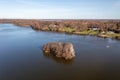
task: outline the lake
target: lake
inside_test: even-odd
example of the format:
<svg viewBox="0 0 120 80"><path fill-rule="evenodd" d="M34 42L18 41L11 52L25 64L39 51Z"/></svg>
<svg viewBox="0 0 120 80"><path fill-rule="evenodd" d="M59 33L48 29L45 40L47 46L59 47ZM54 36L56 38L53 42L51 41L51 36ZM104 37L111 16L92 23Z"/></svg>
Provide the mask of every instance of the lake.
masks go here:
<svg viewBox="0 0 120 80"><path fill-rule="evenodd" d="M61 33L49 32L37 31L33 30L29 27L20 27L10 24L0 24L0 80L120 80L120 41L114 40L107 38L105 39L93 36L87 36L73 35ZM73 43L75 49L75 53L76 55L75 59L70 61L66 61L52 57L53 56L44 55L42 51L42 48L43 44L50 42L55 42L53 41L60 42L69 42Z"/></svg>

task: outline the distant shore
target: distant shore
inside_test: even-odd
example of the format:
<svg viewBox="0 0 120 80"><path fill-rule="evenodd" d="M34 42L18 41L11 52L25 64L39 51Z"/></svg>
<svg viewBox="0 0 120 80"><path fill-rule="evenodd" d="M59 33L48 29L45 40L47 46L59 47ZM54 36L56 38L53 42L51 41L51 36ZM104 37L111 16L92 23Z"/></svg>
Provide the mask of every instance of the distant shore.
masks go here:
<svg viewBox="0 0 120 80"><path fill-rule="evenodd" d="M101 37L106 38L111 38L120 40L120 20L104 19L96 20L98 19L94 20L90 19L82 20L76 20L70 19L72 20L67 19L67 20L62 19L56 20L57 19L49 20L51 19L45 20L36 20L30 19L32 20L28 19L0 19L0 23L3 24L12 24L23 27L30 27L34 29L35 30L47 31L58 32L64 32L70 34L84 35L88 35Z"/></svg>

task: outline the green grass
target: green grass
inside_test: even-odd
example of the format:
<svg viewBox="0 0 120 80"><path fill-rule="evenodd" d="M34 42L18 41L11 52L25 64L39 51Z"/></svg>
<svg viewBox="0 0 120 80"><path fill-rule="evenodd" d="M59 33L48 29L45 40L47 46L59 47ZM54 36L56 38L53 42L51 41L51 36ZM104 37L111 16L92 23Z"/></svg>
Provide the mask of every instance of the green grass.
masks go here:
<svg viewBox="0 0 120 80"><path fill-rule="evenodd" d="M65 27L64 30L65 32L72 33L75 29Z"/></svg>
<svg viewBox="0 0 120 80"><path fill-rule="evenodd" d="M120 34L116 33L112 34L108 33L104 34L112 38L119 37L120 37Z"/></svg>
<svg viewBox="0 0 120 80"><path fill-rule="evenodd" d="M88 31L86 30L84 31L75 32L75 34L86 35L97 35L99 33L97 31L89 30Z"/></svg>
<svg viewBox="0 0 120 80"><path fill-rule="evenodd" d="M74 32L75 34L84 35L88 35L88 32L86 31L81 31L79 32Z"/></svg>
<svg viewBox="0 0 120 80"><path fill-rule="evenodd" d="M89 35L98 35L100 33L98 31L90 30L88 31Z"/></svg>
<svg viewBox="0 0 120 80"><path fill-rule="evenodd" d="M107 32L103 34L99 34L98 36L100 37L109 38L120 39L120 34L118 33L112 33L112 34Z"/></svg>

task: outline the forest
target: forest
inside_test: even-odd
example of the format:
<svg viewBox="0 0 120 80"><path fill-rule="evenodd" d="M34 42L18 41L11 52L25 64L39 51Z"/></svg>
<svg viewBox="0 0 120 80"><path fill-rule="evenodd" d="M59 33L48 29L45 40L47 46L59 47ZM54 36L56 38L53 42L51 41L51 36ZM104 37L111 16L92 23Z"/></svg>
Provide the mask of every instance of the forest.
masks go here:
<svg viewBox="0 0 120 80"><path fill-rule="evenodd" d="M37 20L31 19L0 19L0 23L3 24L13 24L19 26L26 27L30 27L35 30L46 31L62 32L73 34L86 35L95 35L106 38L106 37L120 39L120 20L103 20L105 19L101 20L103 19L99 20L90 20L92 19L88 20L90 19L86 20L61 20L63 19L56 20L52 19L52 20L43 19L39 20L35 19Z"/></svg>

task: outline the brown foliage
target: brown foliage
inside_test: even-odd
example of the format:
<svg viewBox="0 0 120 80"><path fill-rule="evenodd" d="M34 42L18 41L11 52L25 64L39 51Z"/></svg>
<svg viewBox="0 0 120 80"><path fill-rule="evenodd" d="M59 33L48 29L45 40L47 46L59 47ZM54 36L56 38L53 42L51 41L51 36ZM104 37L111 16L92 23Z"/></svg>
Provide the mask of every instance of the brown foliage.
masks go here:
<svg viewBox="0 0 120 80"><path fill-rule="evenodd" d="M95 27L100 28L101 31L106 31L110 30L116 32L116 33L120 33L120 20L34 20L30 19L32 20L26 19L2 19L1 18L0 23L9 23L14 24L20 26L26 26L24 27L28 26L32 27L32 28L37 30L52 31L62 31L65 27L75 29L75 31L81 31L88 30L90 28Z"/></svg>

